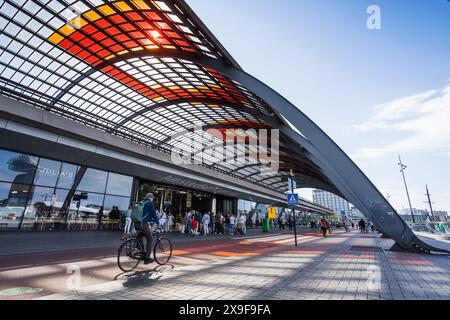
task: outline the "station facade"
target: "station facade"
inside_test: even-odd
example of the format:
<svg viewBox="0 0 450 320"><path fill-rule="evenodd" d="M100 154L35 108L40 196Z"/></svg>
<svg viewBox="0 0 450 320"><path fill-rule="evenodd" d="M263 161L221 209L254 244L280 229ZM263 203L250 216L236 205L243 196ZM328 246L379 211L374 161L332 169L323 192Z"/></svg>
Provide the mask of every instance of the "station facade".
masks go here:
<svg viewBox="0 0 450 320"><path fill-rule="evenodd" d="M26 217L36 215L37 208L48 202L49 192L53 187L49 208L63 201L61 210L69 222L77 191L82 199L76 211L95 211L98 207L125 206L146 189L156 188L161 206L177 212L194 204L206 208L237 211L241 200L283 206L288 190L287 179L293 175L298 187L324 190L340 196L357 207L384 235L393 238L399 246L407 250L442 251L416 235L368 178L333 140L297 107L274 90L245 71L223 46L184 0L20 0L3 0L0 4L0 148L19 153L19 158L6 165L5 175L0 178L2 185L2 206L18 208L4 214L16 224L2 223L3 228L31 226ZM249 162L241 163L204 155L205 143L210 147L230 143L226 130L240 130L253 132L251 140L258 143L259 153L237 147ZM190 164L174 165L169 156L174 152L186 151ZM269 155L276 158L276 169L269 177L265 173ZM303 209L328 213L326 209L304 201ZM72 188L64 175L76 175ZM123 186L123 192L117 192L117 184ZM51 178L41 174L49 169ZM13 173L19 168L25 172ZM201 132L194 129L202 126Z"/></svg>
<svg viewBox="0 0 450 320"><path fill-rule="evenodd" d="M232 214L243 213L262 220L266 215L269 202L261 203L188 188L178 185L171 185L85 166L46 158L0 148L0 231L22 230L27 231L74 230L92 230L103 229L112 228L112 224L117 224L116 219L109 219L108 215L116 206L122 214L129 208L130 204L142 200L148 192L154 193L156 207L160 210L173 215L178 223L190 209L205 212ZM305 215L314 211L298 208L297 214ZM278 202L280 214L289 210ZM100 212L105 216L99 223ZM83 196L78 200L76 196Z"/></svg>

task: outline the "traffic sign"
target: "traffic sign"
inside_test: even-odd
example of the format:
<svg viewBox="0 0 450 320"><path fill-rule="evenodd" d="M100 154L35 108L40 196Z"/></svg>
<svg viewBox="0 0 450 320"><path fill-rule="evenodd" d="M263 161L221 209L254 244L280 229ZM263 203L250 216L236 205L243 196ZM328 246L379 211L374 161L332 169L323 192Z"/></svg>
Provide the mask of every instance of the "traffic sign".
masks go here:
<svg viewBox="0 0 450 320"><path fill-rule="evenodd" d="M291 206L294 205L299 205L299 194L288 194L287 197L287 204Z"/></svg>

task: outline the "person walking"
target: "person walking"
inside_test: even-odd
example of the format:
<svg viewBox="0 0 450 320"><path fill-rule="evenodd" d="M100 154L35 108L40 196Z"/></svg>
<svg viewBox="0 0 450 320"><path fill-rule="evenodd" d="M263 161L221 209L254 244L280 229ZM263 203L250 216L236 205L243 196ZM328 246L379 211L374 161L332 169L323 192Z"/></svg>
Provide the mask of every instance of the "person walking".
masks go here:
<svg viewBox="0 0 450 320"><path fill-rule="evenodd" d="M105 207L101 206L97 215L98 224L97 229L97 231L100 231L101 230L103 215L104 217L104 208Z"/></svg>
<svg viewBox="0 0 450 320"><path fill-rule="evenodd" d="M208 212L204 214L202 218L202 222L203 226L204 236L208 236L209 234L210 216Z"/></svg>
<svg viewBox="0 0 450 320"><path fill-rule="evenodd" d="M168 218L168 226L167 230L168 232L172 232L173 231L174 221L174 217L172 213L169 213Z"/></svg>
<svg viewBox="0 0 450 320"><path fill-rule="evenodd" d="M221 227L223 217L221 213L216 213L214 217L215 230L215 234L218 235L222 234L222 230Z"/></svg>
<svg viewBox="0 0 450 320"><path fill-rule="evenodd" d="M327 221L323 218L322 218L319 223L321 232L322 232L323 236L323 237L327 237L327 233L329 228L329 225Z"/></svg>
<svg viewBox="0 0 450 320"><path fill-rule="evenodd" d="M240 229L243 235L246 235L247 233L247 229L246 224L247 220L246 215L242 214L239 219Z"/></svg>
<svg viewBox="0 0 450 320"><path fill-rule="evenodd" d="M226 214L225 219L225 232L228 236L230 233L230 214Z"/></svg>
<svg viewBox="0 0 450 320"><path fill-rule="evenodd" d="M365 223L364 219L361 219L359 223L358 224L359 228L361 232L361 233L365 233L366 231L366 221Z"/></svg>
<svg viewBox="0 0 450 320"><path fill-rule="evenodd" d="M229 225L230 233L231 236L234 236L234 230L236 219L234 215L232 214L229 219L230 219Z"/></svg>
<svg viewBox="0 0 450 320"><path fill-rule="evenodd" d="M283 214L281 218L281 221L283 230L285 230L286 225L287 223L287 219L285 214Z"/></svg>
<svg viewBox="0 0 450 320"><path fill-rule="evenodd" d="M132 219L131 217L133 208L131 205L126 212L125 217L125 224L124 233L125 235L129 235L131 230L132 224Z"/></svg>
<svg viewBox="0 0 450 320"><path fill-rule="evenodd" d="M193 215L191 227L191 234L195 236L197 236L198 225L198 221L196 215Z"/></svg>

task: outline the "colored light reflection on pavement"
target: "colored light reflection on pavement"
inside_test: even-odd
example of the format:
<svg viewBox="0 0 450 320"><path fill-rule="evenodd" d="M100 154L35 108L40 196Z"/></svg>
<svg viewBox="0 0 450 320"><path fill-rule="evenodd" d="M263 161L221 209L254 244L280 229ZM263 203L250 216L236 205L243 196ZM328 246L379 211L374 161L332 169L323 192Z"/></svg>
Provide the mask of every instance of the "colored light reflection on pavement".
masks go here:
<svg viewBox="0 0 450 320"><path fill-rule="evenodd" d="M291 234L276 234L247 237L205 239L201 237L175 243L174 255L170 265L164 267L142 266L134 274L122 274L117 270L115 251L103 256L95 255L85 260L74 255L75 262L66 259L61 263L55 262L48 265L42 263L37 267L11 268L0 272L0 291L19 287L44 288L41 292L30 292L12 296L0 296L0 299L24 299L45 297L51 299L244 299L358 299L450 299L450 267L448 257L416 255L381 250L388 240L380 239L378 235L365 236L355 232L348 234L336 233L325 239L318 233L303 232L300 237L300 247L295 248ZM82 289L75 291L64 289L67 279L66 268L73 263L80 265L82 277ZM380 288L375 291L367 287L368 269L380 270Z"/></svg>

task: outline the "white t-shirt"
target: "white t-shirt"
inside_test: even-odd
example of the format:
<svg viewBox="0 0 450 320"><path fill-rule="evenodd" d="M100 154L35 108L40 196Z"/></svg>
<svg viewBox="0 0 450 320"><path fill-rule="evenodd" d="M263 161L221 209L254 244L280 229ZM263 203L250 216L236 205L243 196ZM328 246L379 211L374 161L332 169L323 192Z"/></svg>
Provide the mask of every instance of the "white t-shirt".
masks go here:
<svg viewBox="0 0 450 320"><path fill-rule="evenodd" d="M246 217L245 216L241 216L239 219L239 223L244 224L246 223Z"/></svg>
<svg viewBox="0 0 450 320"><path fill-rule="evenodd" d="M204 224L208 225L210 221L210 216L207 214L205 214L202 219L203 224Z"/></svg>
<svg viewBox="0 0 450 320"><path fill-rule="evenodd" d="M235 218L236 217L232 216L230 218L230 224L233 224L234 226L235 222Z"/></svg>

